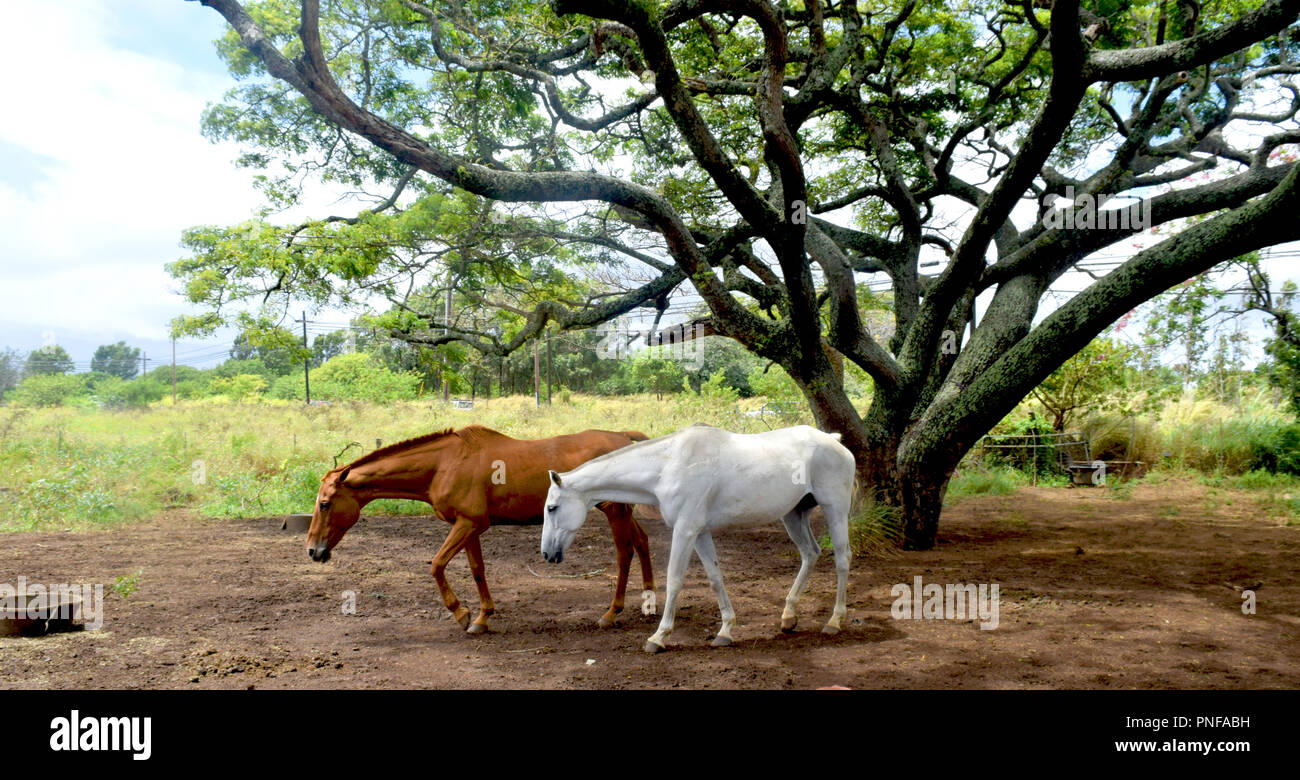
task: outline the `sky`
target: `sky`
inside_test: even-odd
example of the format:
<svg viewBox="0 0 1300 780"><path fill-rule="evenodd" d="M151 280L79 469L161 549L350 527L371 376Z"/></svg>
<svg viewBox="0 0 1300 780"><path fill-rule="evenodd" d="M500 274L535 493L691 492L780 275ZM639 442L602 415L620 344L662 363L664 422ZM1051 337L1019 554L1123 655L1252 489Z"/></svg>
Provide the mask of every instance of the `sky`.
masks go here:
<svg viewBox="0 0 1300 780"><path fill-rule="evenodd" d="M225 21L213 10L183 0L62 0L56 3L13 3L5 8L9 29L24 30L0 47L0 66L7 75L8 111L0 126L0 347L26 351L57 342L83 370L97 346L123 340L148 354L150 368L172 358L168 324L176 315L195 312L180 296L164 265L182 256L179 240L183 229L200 224L231 224L251 217L262 202L249 171L235 168L236 146L211 143L200 134L200 113L233 85L211 43L225 31ZM206 366L224 359L233 332L205 342L180 342L178 362ZM1290 261L1270 268L1277 278L1298 278ZM1090 280L1064 278L1062 289L1079 290ZM1133 251L1120 245L1104 254Z"/></svg>
<svg viewBox="0 0 1300 780"><path fill-rule="evenodd" d="M213 10L178 0L71 0L55 3L17 3L6 6L8 28L25 34L9 36L0 51L0 66L6 74L7 117L0 124L0 346L27 351L51 342L61 344L78 363L88 362L96 346L123 340L146 351L151 359L170 358L169 320L189 310L163 266L181 256L179 238L183 229L197 224L238 222L251 216L260 201L248 171L235 169L236 148L209 143L199 132L201 111L232 85L211 44L224 30L224 20ZM212 345L180 344L178 352L213 352Z"/></svg>

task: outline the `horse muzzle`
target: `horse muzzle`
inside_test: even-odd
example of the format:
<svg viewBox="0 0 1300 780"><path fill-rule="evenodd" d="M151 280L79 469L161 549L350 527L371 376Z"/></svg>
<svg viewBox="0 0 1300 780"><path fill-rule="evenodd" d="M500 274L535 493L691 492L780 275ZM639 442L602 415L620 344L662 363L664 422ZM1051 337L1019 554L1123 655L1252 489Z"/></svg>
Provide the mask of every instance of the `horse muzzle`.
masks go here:
<svg viewBox="0 0 1300 780"><path fill-rule="evenodd" d="M543 549L542 553L543 559L548 562L557 564L563 561L563 549L558 549L553 552L549 552Z"/></svg>
<svg viewBox="0 0 1300 780"><path fill-rule="evenodd" d="M331 556L331 552L326 543L322 542L316 545L308 547L308 554L311 560L323 563L327 562Z"/></svg>

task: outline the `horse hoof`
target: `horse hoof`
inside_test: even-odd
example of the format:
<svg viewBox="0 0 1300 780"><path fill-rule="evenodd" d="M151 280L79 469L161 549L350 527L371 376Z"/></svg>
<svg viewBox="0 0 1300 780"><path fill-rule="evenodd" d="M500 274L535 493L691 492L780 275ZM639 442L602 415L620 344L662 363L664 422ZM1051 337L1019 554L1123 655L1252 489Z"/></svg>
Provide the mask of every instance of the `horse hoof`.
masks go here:
<svg viewBox="0 0 1300 780"><path fill-rule="evenodd" d="M780 627L782 632L787 633L792 633L795 629L797 625L797 618L783 618Z"/></svg>
<svg viewBox="0 0 1300 780"><path fill-rule="evenodd" d="M720 636L715 636L710 643L712 647L726 647L735 644L731 638Z"/></svg>
<svg viewBox="0 0 1300 780"><path fill-rule="evenodd" d="M829 636L832 636L840 633L840 628L827 624L829 625L824 626L821 632L822 633Z"/></svg>
<svg viewBox="0 0 1300 780"><path fill-rule="evenodd" d="M466 610L462 613L456 614L455 618L462 628L468 630L470 623L470 616L468 610Z"/></svg>
<svg viewBox="0 0 1300 780"><path fill-rule="evenodd" d="M479 635L487 632L487 625L473 622L466 630L467 633L473 635Z"/></svg>
<svg viewBox="0 0 1300 780"><path fill-rule="evenodd" d="M601 628L608 628L615 627L618 623L618 617L611 618L607 616L602 616L598 621L598 626Z"/></svg>
<svg viewBox="0 0 1300 780"><path fill-rule="evenodd" d="M651 654L656 654L664 652L667 648L664 646L651 641L647 641L644 646L644 651Z"/></svg>

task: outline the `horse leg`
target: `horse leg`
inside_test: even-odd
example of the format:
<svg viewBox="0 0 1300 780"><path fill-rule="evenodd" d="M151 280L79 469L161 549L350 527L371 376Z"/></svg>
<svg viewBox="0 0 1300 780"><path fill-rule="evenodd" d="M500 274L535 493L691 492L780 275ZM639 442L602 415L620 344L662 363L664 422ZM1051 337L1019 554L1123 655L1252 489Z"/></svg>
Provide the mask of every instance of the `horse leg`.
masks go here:
<svg viewBox="0 0 1300 780"><path fill-rule="evenodd" d="M803 594L811 570L822 550L811 529L810 518L811 509L803 511L792 511L783 517L783 522L790 537L800 551L802 562L793 584L788 594L781 619L781 630L788 633L793 631L797 624L797 605Z"/></svg>
<svg viewBox="0 0 1300 780"><path fill-rule="evenodd" d="M470 536L476 532L474 523L465 517L455 520L447 537L433 558L431 572L436 582L446 607L463 628L467 628L470 621L469 610L461 605L457 597L450 587L445 576L445 569L450 560L468 543Z"/></svg>
<svg viewBox="0 0 1300 780"><path fill-rule="evenodd" d="M654 578L647 534L635 519L629 506L628 514L632 536L632 545L640 562L643 579L643 587L641 611L643 615L650 616L656 614L656 602Z"/></svg>
<svg viewBox="0 0 1300 780"><path fill-rule="evenodd" d="M630 509L626 504L602 503L599 508L606 515L613 536L618 568L618 576L613 600L608 610L598 621L599 626L603 628L614 626L618 616L625 609L625 598L632 553L632 542Z"/></svg>
<svg viewBox="0 0 1300 780"><path fill-rule="evenodd" d="M822 504L833 546L837 581L837 591L835 604L831 618L823 628L822 632L829 635L837 634L842 628L842 623L847 611L846 602L847 581L852 552L849 541L848 524L848 512L849 500L847 496L842 505L837 502L826 502Z"/></svg>
<svg viewBox="0 0 1300 780"><path fill-rule="evenodd" d="M656 631L647 641L644 647L646 652L655 653L663 652L666 648L665 641L673 629L678 596L684 582L684 574L690 559L692 548L699 531L694 529L687 529L686 524L679 522L674 528L668 566L665 604L662 618Z"/></svg>
<svg viewBox="0 0 1300 780"><path fill-rule="evenodd" d="M485 565L481 551L480 532L472 535L468 540L465 549L480 600L480 613L468 627L467 632L471 634L481 634L487 631L488 618L495 613L494 603L489 591L485 575Z"/></svg>
<svg viewBox="0 0 1300 780"><path fill-rule="evenodd" d="M713 541L710 534L706 529L695 540L695 550L704 568L717 597L721 615L721 627L710 644L716 648L733 644L731 631L735 616L731 603L725 589Z"/></svg>

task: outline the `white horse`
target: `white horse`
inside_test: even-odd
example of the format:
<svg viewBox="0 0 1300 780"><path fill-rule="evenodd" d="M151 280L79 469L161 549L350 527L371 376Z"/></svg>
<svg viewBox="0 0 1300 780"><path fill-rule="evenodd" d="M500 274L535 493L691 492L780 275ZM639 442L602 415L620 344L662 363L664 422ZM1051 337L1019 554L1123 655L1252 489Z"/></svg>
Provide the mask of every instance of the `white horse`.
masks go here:
<svg viewBox="0 0 1300 780"><path fill-rule="evenodd" d="M848 539L848 517L854 488L855 458L839 441L839 434L828 434L804 425L755 434L738 434L698 424L674 433L619 449L560 475L553 471L544 514L541 548L544 560L559 563L593 505L605 501L658 506L672 534L665 609L657 630L644 645L647 652L663 652L666 638L673 629L677 600L693 547L717 596L722 623L712 645L730 645L734 612L723 585L711 532L729 525L765 523L780 517L801 554L802 564L786 600L781 623L782 631L792 631L797 623L796 607L821 548L811 529L809 515L814 506L822 505L833 543L837 581L836 603L823 633L837 634L846 613L846 587L851 554Z"/></svg>

